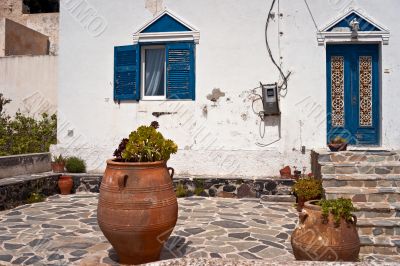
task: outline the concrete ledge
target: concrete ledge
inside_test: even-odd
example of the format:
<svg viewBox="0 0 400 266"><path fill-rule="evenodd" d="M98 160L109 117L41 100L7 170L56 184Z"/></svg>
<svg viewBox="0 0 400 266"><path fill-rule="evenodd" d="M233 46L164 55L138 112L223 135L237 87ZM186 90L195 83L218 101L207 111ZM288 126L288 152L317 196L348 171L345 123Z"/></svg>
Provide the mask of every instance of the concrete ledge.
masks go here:
<svg viewBox="0 0 400 266"><path fill-rule="evenodd" d="M40 173L51 171L51 153L36 153L34 154L28 154L8 156L4 156L0 157L0 179L10 177L21 175Z"/></svg>

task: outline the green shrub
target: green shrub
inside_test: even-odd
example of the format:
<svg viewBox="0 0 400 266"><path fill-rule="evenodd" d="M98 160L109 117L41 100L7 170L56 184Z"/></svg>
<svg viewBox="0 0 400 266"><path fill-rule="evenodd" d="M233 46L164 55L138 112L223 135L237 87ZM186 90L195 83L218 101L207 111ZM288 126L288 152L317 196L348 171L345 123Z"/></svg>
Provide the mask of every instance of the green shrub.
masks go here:
<svg viewBox="0 0 400 266"><path fill-rule="evenodd" d="M67 158L65 167L69 173L85 173L86 171L86 166L85 162L81 159L77 157L74 156L72 157Z"/></svg>
<svg viewBox="0 0 400 266"><path fill-rule="evenodd" d="M10 100L3 97L3 96L0 92L0 156L13 155L31 153L48 152L51 144L56 144L57 120L56 115L49 116L48 114L44 113L39 120L25 115L19 112L17 112L13 118L5 114L4 110L4 106L10 102Z"/></svg>
<svg viewBox="0 0 400 266"><path fill-rule="evenodd" d="M186 197L187 193L187 192L183 184L181 183L179 183L176 188L176 195L179 199L181 197Z"/></svg>
<svg viewBox="0 0 400 266"><path fill-rule="evenodd" d="M178 148L176 144L171 140L165 139L161 133L156 130L153 126L140 126L137 130L132 132L129 136L129 140L125 143L121 143L119 149L125 145L124 149L121 152L121 157L123 161L130 162L143 162L166 161L169 159L171 154L176 153Z"/></svg>
<svg viewBox="0 0 400 266"><path fill-rule="evenodd" d="M340 225L340 220L341 218L345 219L346 222L352 222L353 220L352 212L357 211L357 210L353 205L351 200L350 199L338 198L340 199L326 200L320 200L317 205L320 205L322 209L322 216L326 222L330 213L334 216L334 221L336 225Z"/></svg>
<svg viewBox="0 0 400 266"><path fill-rule="evenodd" d="M295 183L292 189L293 193L299 198L301 198L306 201L319 198L323 195L323 191L322 184L321 180L316 179L313 177L304 177L295 182Z"/></svg>
<svg viewBox="0 0 400 266"><path fill-rule="evenodd" d="M28 203L30 204L44 201L45 200L45 196L43 194L35 192L34 192L32 193L31 193L29 198L27 200Z"/></svg>

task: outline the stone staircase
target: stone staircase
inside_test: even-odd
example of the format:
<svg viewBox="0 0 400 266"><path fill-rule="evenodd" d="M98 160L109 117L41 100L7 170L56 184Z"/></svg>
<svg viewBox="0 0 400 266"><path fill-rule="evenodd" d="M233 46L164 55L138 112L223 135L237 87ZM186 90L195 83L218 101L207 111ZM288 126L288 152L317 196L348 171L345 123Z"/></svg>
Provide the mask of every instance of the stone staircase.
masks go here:
<svg viewBox="0 0 400 266"><path fill-rule="evenodd" d="M361 243L361 253L374 255L400 255L400 155L395 151L352 151L336 152L318 151L318 164L320 171L326 199L334 199L342 197L351 199L358 210L355 214L358 219L357 226Z"/></svg>

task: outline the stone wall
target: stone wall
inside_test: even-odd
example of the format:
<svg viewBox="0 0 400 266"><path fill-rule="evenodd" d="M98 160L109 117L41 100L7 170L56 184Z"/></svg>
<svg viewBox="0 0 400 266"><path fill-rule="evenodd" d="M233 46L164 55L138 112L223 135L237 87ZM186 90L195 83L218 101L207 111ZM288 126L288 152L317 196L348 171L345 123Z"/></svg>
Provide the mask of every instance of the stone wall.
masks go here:
<svg viewBox="0 0 400 266"><path fill-rule="evenodd" d="M49 40L47 36L29 28L23 25L8 19L3 19L5 27L4 56L25 55L47 55L49 52Z"/></svg>
<svg viewBox="0 0 400 266"><path fill-rule="evenodd" d="M37 153L35 154L29 154L8 156L4 156L0 157L0 178L6 178L20 175L37 173L46 172L51 170L51 158L50 153Z"/></svg>
<svg viewBox="0 0 400 266"><path fill-rule="evenodd" d="M55 55L58 53L59 26L59 13L51 13L29 14L24 14L22 0L2 0L0 3L0 18L2 17L7 18L28 27L45 35L49 37L50 45L50 54Z"/></svg>

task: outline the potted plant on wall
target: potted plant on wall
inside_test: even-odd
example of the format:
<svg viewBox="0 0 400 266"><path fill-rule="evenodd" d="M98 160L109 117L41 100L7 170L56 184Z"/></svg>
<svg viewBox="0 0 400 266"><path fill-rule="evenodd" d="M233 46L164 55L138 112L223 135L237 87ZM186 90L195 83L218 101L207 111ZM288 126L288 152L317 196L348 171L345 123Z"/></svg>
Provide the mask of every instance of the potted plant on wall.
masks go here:
<svg viewBox="0 0 400 266"><path fill-rule="evenodd" d="M328 261L357 261L360 249L360 242L356 227L357 219L352 213L356 211L350 199L345 199L341 198L332 200L320 200L309 201L305 203L303 211L299 215L299 225L293 232L291 238L291 243L294 255L297 260Z"/></svg>
<svg viewBox="0 0 400 266"><path fill-rule="evenodd" d="M322 183L321 180L316 179L311 175L309 175L309 176L298 179L293 186L292 189L293 194L296 196L297 202L297 209L300 213L306 201L319 199L322 197L323 193Z"/></svg>
<svg viewBox="0 0 400 266"><path fill-rule="evenodd" d="M177 153L177 146L172 140L166 139L158 132L154 126L142 126L130 134L128 139L123 139L114 154L115 158L107 161L107 165L101 185L97 212L98 224L103 233L115 249L119 258L119 262L123 264L140 264L158 260L164 243L168 238L173 230L177 220L178 205L172 182L174 170L166 164L172 153Z"/></svg>
<svg viewBox="0 0 400 266"><path fill-rule="evenodd" d="M348 141L344 138L337 136L336 137L331 139L330 143L328 145L329 149L334 152L341 151L346 151L348 143Z"/></svg>
<svg viewBox="0 0 400 266"><path fill-rule="evenodd" d="M52 171L55 173L60 173L64 172L65 165L66 159L60 154L59 156L55 156L54 154L51 164Z"/></svg>

